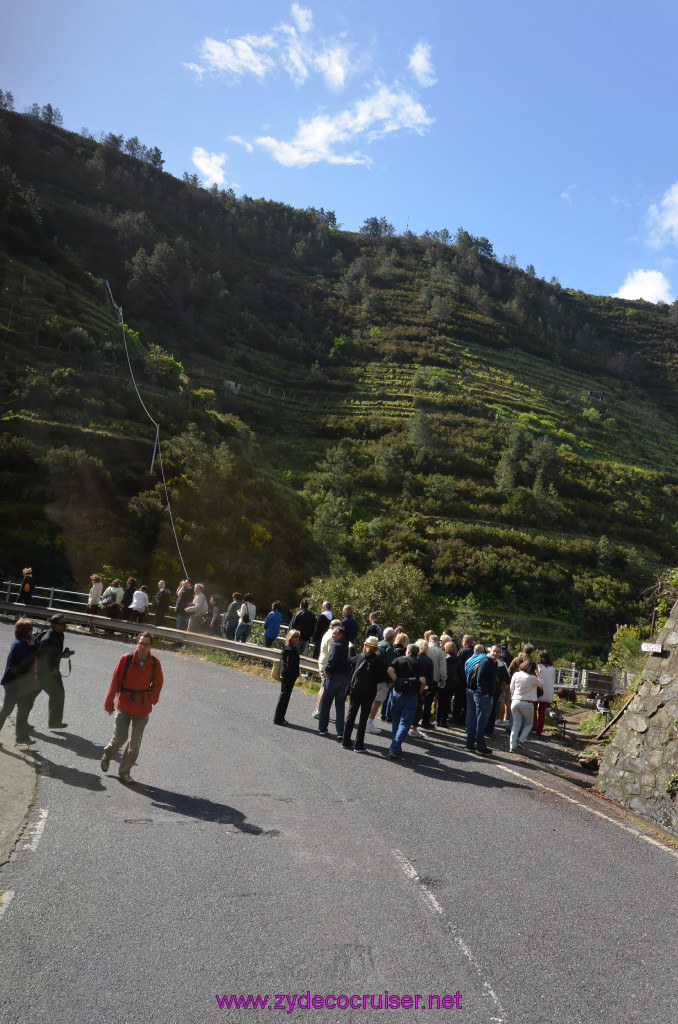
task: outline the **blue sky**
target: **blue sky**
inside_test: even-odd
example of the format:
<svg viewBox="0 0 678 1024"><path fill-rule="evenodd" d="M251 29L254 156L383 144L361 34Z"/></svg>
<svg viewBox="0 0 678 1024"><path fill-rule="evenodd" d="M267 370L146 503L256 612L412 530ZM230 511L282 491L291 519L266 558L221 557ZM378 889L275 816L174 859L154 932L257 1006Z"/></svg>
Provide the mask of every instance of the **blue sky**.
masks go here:
<svg viewBox="0 0 678 1024"><path fill-rule="evenodd" d="M250 4L131 0L23 0L4 13L0 53L0 88L13 92L17 109L50 102L61 110L66 128L120 133L161 149L171 174L197 173L203 183L231 187L239 194L334 210L342 227L356 231L367 216L385 216L399 232L460 227L491 239L498 257L514 254L520 266L534 265L538 275L590 293L671 301L678 295L678 137L675 108L678 72L678 4L673 0L573 0L567 5L541 0L465 0L286 2L263 0Z"/></svg>

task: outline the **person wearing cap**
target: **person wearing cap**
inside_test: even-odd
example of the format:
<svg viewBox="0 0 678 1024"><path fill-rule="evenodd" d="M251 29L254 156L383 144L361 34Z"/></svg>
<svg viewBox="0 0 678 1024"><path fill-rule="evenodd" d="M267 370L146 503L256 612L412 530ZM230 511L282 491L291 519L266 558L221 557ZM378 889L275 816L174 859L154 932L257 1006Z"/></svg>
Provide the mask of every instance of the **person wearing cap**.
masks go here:
<svg viewBox="0 0 678 1024"><path fill-rule="evenodd" d="M384 683L391 685L396 677L395 672L386 666L385 658L379 649L379 640L375 635L367 636L363 645L363 652L351 658L352 673L349 687L350 701L343 732L342 745L344 749L353 749L358 752L365 752L364 740L368 717L379 685ZM354 747L352 741L352 732L359 710L360 716Z"/></svg>
<svg viewBox="0 0 678 1024"><path fill-rule="evenodd" d="M522 663L532 659L534 648L532 644L526 641L520 653L512 660L508 666L509 680L513 678L514 674L519 671Z"/></svg>
<svg viewBox="0 0 678 1024"><path fill-rule="evenodd" d="M69 657L72 652L64 648L64 636L66 625L66 619L62 612L52 615L50 622L51 627L39 640L36 653L37 657L36 667L38 687L31 700L31 708L36 697L43 691L48 694L48 728L53 730L66 729L68 724L63 721L65 694L60 668L61 660Z"/></svg>

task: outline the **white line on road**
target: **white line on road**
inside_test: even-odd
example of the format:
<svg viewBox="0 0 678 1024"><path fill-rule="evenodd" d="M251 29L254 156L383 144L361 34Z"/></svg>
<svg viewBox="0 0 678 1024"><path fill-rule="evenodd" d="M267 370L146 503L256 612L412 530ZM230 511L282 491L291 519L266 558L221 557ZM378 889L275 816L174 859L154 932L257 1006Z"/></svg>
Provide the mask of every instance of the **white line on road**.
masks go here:
<svg viewBox="0 0 678 1024"><path fill-rule="evenodd" d="M23 837L31 840L24 844L21 849L25 850L36 851L45 828L46 822L49 812L47 809L40 809L36 812L39 817L35 823L29 823Z"/></svg>
<svg viewBox="0 0 678 1024"><path fill-rule="evenodd" d="M450 934L454 944L466 958L473 969L480 979L484 992L494 1005L494 1009L498 1015L490 1017L490 1021L494 1024L504 1024L507 1020L506 1012L496 994L488 982L484 979L482 968L465 942L452 925L447 917L443 908L429 888L421 879L413 865L400 850L396 849L392 851L402 870L416 885L420 893L430 908L443 919L446 929Z"/></svg>
<svg viewBox="0 0 678 1024"><path fill-rule="evenodd" d="M15 892L11 890L0 890L0 920L4 916L15 894Z"/></svg>
<svg viewBox="0 0 678 1024"><path fill-rule="evenodd" d="M642 839L678 859L678 851L637 829L602 812L582 801L569 796L552 787L547 786L535 779L524 775L510 767L497 763L497 767L503 771L527 782L531 785L553 794L613 824L638 838Z"/></svg>

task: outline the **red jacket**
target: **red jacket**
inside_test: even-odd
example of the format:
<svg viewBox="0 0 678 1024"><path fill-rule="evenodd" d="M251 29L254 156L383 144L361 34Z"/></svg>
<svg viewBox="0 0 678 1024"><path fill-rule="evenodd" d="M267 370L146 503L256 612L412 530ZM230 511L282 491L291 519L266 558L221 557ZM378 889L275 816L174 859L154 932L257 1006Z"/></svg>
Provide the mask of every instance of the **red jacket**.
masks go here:
<svg viewBox="0 0 678 1024"><path fill-rule="evenodd" d="M160 691L163 685L163 676L159 660L149 653L143 665L141 665L136 649L128 664L130 655L122 655L117 664L105 700L104 708L108 713L113 712L115 699L117 693L117 709L136 717L147 715L158 701ZM121 691L121 686L127 690L139 690L139 694ZM152 691L148 692L152 681ZM128 665L126 675L124 668Z"/></svg>

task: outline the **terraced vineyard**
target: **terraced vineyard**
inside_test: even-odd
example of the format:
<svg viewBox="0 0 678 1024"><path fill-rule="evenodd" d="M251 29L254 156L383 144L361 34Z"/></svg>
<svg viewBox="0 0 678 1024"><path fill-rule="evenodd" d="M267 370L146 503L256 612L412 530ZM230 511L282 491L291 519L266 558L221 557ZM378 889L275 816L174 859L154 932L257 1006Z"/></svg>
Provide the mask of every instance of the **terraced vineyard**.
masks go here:
<svg viewBox="0 0 678 1024"><path fill-rule="evenodd" d="M604 651L618 622L646 622L652 610L645 595L659 570L674 563L678 530L678 309L570 292L493 258L483 242L460 228L450 245L434 236L375 237L338 231L330 214L191 186L93 140L0 111L7 161L0 193L0 453L4 474L2 561L9 572L32 562L54 582L80 584L101 565L155 579L180 573L162 482L148 474L156 436L132 385L119 326L102 282L105 277L124 311L131 362L144 403L158 423L180 538L192 570L216 590L256 589L258 605L278 596L292 607L305 587L342 591L342 580L363 580L385 565L392 586L421 573L425 622L439 625L474 616L488 638L501 633L551 644L564 656ZM368 597L379 605L384 588Z"/></svg>

